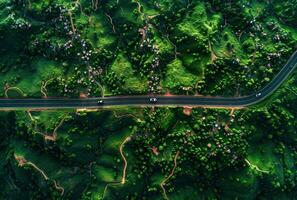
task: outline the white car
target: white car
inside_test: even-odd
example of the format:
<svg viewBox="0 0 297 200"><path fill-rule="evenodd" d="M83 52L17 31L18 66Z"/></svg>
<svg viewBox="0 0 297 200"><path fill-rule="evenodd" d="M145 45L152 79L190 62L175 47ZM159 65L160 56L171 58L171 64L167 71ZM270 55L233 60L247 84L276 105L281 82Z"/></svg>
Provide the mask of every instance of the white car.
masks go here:
<svg viewBox="0 0 297 200"><path fill-rule="evenodd" d="M152 103L156 103L158 101L157 98L153 97L152 97L148 100Z"/></svg>
<svg viewBox="0 0 297 200"><path fill-rule="evenodd" d="M103 99L99 99L101 100L98 100L98 104L100 105L104 104L104 100Z"/></svg>
<svg viewBox="0 0 297 200"><path fill-rule="evenodd" d="M262 94L261 93L257 93L256 96L256 97L260 97Z"/></svg>

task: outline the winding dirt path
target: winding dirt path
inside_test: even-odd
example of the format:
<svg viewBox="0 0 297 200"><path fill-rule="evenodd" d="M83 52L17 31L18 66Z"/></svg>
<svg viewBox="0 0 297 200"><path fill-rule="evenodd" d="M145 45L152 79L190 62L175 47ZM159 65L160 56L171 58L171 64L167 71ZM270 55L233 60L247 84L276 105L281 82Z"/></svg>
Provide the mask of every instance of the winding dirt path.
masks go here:
<svg viewBox="0 0 297 200"><path fill-rule="evenodd" d="M49 135L40 131L38 127L36 122L37 121L32 115L30 110L28 110L26 111L32 123L34 123L34 125L33 129L34 133L35 133L39 134L43 136L45 141L49 140L52 141L56 141L57 137L57 131L63 124L65 120L68 115L66 114L64 114L61 120L58 125L54 128L52 135Z"/></svg>
<svg viewBox="0 0 297 200"><path fill-rule="evenodd" d="M129 113L121 115L118 115L115 110L113 110L113 114L115 118L120 119L126 117L131 117L137 120L138 118L133 114Z"/></svg>
<svg viewBox="0 0 297 200"><path fill-rule="evenodd" d="M123 152L124 145L131 140L131 137L129 136L127 137L126 137L124 141L121 144L119 150L124 163L123 171L122 174L122 178L120 182L113 182L109 183L105 186L104 191L102 197L102 199L104 199L106 192L108 188L108 187L113 186L121 185L125 184L126 178L126 171L128 164L125 156Z"/></svg>
<svg viewBox="0 0 297 200"><path fill-rule="evenodd" d="M141 10L142 4L141 6L140 2L136 0L136 1L133 2L137 3L138 7L138 11L141 17L141 20L144 20L144 14Z"/></svg>
<svg viewBox="0 0 297 200"><path fill-rule="evenodd" d="M107 16L105 17L108 17L110 24L112 25L113 33L116 33L115 26L114 26L112 17L108 14L107 13L103 13Z"/></svg>
<svg viewBox="0 0 297 200"><path fill-rule="evenodd" d="M209 39L208 42L209 49L211 53L211 61L213 64L218 57L214 50L212 45Z"/></svg>
<svg viewBox="0 0 297 200"><path fill-rule="evenodd" d="M98 8L98 0L92 0L92 8L96 11Z"/></svg>
<svg viewBox="0 0 297 200"><path fill-rule="evenodd" d="M57 184L56 180L52 181L54 182L54 185L57 190L61 191L61 196L63 196L64 192L64 188Z"/></svg>
<svg viewBox="0 0 297 200"><path fill-rule="evenodd" d="M37 166L33 163L29 161L28 161L22 156L21 156L14 154L14 157L16 161L17 161L19 166L29 165L31 166L41 174L45 180L49 180L49 177L45 174L46 173L42 170ZM55 188L61 192L61 197L64 193L64 188L57 184L56 180L53 180Z"/></svg>
<svg viewBox="0 0 297 200"><path fill-rule="evenodd" d="M97 163L95 161L91 161L93 162L90 162L88 167L89 169L89 174L91 178L92 175L92 168L93 164Z"/></svg>
<svg viewBox="0 0 297 200"><path fill-rule="evenodd" d="M49 79L41 84L41 86L40 90L44 97L47 98L48 96L47 95L47 91L46 87L47 87L49 81L53 80L53 78L52 78L50 79Z"/></svg>
<svg viewBox="0 0 297 200"><path fill-rule="evenodd" d="M123 152L123 148L125 144L126 143L130 141L131 139L131 138L129 135L123 142L120 147L120 153L122 158L124 162L124 165L122 178L121 183L124 184L126 179L126 173L127 165L128 165L127 161Z"/></svg>
<svg viewBox="0 0 297 200"><path fill-rule="evenodd" d="M166 37L169 43L174 47L175 59L177 59L177 55L181 54L177 51L177 47L170 39L168 34Z"/></svg>
<svg viewBox="0 0 297 200"><path fill-rule="evenodd" d="M166 190L164 186L165 186L167 181L173 176L177 165L177 159L179 155L179 151L178 150L174 158L174 165L173 169L172 169L170 174L160 183L160 187L162 188L163 192L164 198L167 200L169 199L166 193Z"/></svg>
<svg viewBox="0 0 297 200"><path fill-rule="evenodd" d="M256 170L257 171L264 173L266 173L266 174L270 172L266 170L262 170L256 165L254 165L251 163L250 162L248 159L245 159L245 161L251 168Z"/></svg>
<svg viewBox="0 0 297 200"><path fill-rule="evenodd" d="M16 161L17 161L19 166L29 165L33 167L35 169L43 176L45 180L48 180L49 179L47 175L39 168L33 163L29 161L28 161L22 156L21 156L14 154L14 157Z"/></svg>
<svg viewBox="0 0 297 200"><path fill-rule="evenodd" d="M7 92L10 90L15 90L23 96L26 94L19 88L17 87L7 87L5 90L5 97L8 98L8 96Z"/></svg>
<svg viewBox="0 0 297 200"><path fill-rule="evenodd" d="M72 16L72 12L70 11L68 11L68 15L70 20L71 26L73 33L76 33L76 29L74 25L74 22Z"/></svg>
<svg viewBox="0 0 297 200"><path fill-rule="evenodd" d="M46 135L45 133L44 138L46 140L56 141L57 137L57 131L63 124L67 116L67 114L64 114L62 118L58 125L57 125L53 131L52 135Z"/></svg>
<svg viewBox="0 0 297 200"><path fill-rule="evenodd" d="M30 110L28 110L26 111L28 115L32 122L35 121L35 120L32 115Z"/></svg>
<svg viewBox="0 0 297 200"><path fill-rule="evenodd" d="M113 182L109 183L105 186L102 197L102 200L105 198L106 190L107 192L108 187L113 186L122 185L121 182Z"/></svg>
<svg viewBox="0 0 297 200"><path fill-rule="evenodd" d="M28 4L28 8L31 9L32 8L32 4L30 0L27 0Z"/></svg>

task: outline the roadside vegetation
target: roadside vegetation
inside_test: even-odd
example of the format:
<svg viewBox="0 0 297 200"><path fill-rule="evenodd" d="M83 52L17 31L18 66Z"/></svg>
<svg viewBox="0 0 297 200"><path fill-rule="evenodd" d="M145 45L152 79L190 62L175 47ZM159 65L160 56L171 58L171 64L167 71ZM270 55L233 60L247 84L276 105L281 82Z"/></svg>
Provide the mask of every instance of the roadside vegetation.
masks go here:
<svg viewBox="0 0 297 200"><path fill-rule="evenodd" d="M194 94L236 96L249 94L254 92L265 85L274 77L297 47L296 15L294 2L288 1L232 1L228 2L218 1L141 1L113 0L101 2L95 1L32 1L2 0L0 4L0 52L0 72L0 95L4 96L7 88L16 87L23 91L25 96L37 97L66 96L76 97L81 96L122 95L133 94L163 94L167 92L178 94Z"/></svg>
<svg viewBox="0 0 297 200"><path fill-rule="evenodd" d="M109 110L100 110L96 112L52 111L32 111L0 112L1 137L0 174L1 198L26 199L32 198L67 199L185 199L193 198L198 199L212 198L245 199L266 198L291 199L296 196L296 172L297 154L296 147L297 112L295 105L297 98L296 75L293 75L271 98L261 104L246 109L236 110L192 108L189 115L181 108L124 108Z"/></svg>

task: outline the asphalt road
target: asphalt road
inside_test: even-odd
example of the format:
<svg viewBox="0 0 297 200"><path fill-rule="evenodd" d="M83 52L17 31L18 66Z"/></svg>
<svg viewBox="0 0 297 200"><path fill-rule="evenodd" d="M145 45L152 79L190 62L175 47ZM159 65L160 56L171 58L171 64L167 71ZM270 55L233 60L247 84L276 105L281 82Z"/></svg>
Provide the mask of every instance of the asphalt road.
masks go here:
<svg viewBox="0 0 297 200"><path fill-rule="evenodd" d="M176 96L154 96L158 99L157 103L150 103L149 98L153 96L123 96L105 97L104 100L104 104L98 104L98 100L102 98L71 99L61 98L33 99L26 98L22 99L0 99L0 109L17 109L21 108L30 109L51 109L74 108L95 108L107 106L155 106L162 106L166 105L171 106L189 106L222 107L245 107L260 102L266 98L281 85L297 66L297 50L290 58L280 71L274 78L274 79L263 88L257 92L248 96L236 97L223 97L201 96L184 96L180 95Z"/></svg>

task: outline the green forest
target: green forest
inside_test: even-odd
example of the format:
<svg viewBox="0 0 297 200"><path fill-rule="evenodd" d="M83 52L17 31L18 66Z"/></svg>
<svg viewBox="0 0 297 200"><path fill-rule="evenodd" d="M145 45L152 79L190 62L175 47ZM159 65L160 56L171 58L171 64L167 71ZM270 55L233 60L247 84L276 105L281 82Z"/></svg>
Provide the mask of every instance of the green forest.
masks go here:
<svg viewBox="0 0 297 200"><path fill-rule="evenodd" d="M294 71L273 94L258 104L243 108L221 108L158 106L120 106L111 108L42 110L34 109L0 110L0 199L25 200L35 199L64 200L122 200L178 200L261 199L294 200L297 195L297 75ZM0 0L0 106L2 98L86 98L123 95L195 95L237 97L252 94L267 85L277 74L297 48L297 0L291 0L140 0Z"/></svg>

